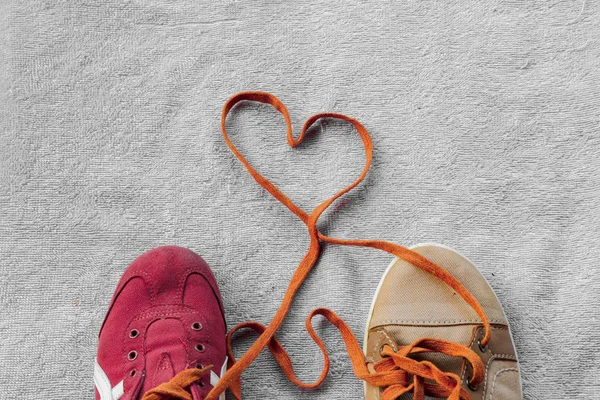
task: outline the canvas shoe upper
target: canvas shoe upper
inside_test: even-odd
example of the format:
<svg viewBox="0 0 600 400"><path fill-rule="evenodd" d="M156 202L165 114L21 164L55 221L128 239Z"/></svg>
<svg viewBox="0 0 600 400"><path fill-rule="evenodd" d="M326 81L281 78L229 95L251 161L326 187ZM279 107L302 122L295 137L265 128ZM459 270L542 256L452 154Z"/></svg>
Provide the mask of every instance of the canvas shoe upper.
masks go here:
<svg viewBox="0 0 600 400"><path fill-rule="evenodd" d="M100 332L98 350L94 374L96 390L96 400L138 400L149 390L172 379L177 373L190 368L200 368L213 364L212 370L187 389L194 400L201 400L225 371L227 363L226 350L226 328L222 302L215 278L205 261L191 250L174 246L164 246L149 251L139 257L127 268L119 282Z"/></svg>
<svg viewBox="0 0 600 400"><path fill-rule="evenodd" d="M483 334L482 321L469 305L445 283L404 260L395 259L384 274L375 295L368 320L364 345L365 357L370 368L383 359L381 349L388 345L395 351L402 346L406 346L421 338L436 338L464 345L474 351L484 364L485 378L478 386L469 385L470 367L463 359L440 353L432 353L425 355L411 355L414 359L430 361L443 372L456 374L461 379L463 388L472 400L518 400L522 398L518 361L507 320L499 301L485 279L472 263L455 251L439 245L419 245L411 249L445 269L461 282L479 301L491 323L491 341L484 347L480 346L479 341ZM365 400L380 400L384 389L365 384Z"/></svg>

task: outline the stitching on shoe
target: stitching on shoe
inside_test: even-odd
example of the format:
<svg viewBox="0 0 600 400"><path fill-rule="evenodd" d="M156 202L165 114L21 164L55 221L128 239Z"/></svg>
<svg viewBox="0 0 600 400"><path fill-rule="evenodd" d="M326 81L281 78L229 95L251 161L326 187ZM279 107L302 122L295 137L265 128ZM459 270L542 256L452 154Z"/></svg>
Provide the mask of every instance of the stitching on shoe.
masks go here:
<svg viewBox="0 0 600 400"><path fill-rule="evenodd" d="M477 320L473 319L469 320L440 321L432 320L395 320L386 320L378 321L377 326L381 325L390 324L447 324L466 323L470 323L481 324L482 322L481 320ZM497 324L506 324L506 321L494 320L489 320L490 323Z"/></svg>
<svg viewBox="0 0 600 400"><path fill-rule="evenodd" d="M478 339L479 333L481 330L481 326L475 329L475 333L473 336L473 338L469 346L470 347L472 347L477 339ZM508 327L504 326L490 326L491 330L508 330Z"/></svg>
<svg viewBox="0 0 600 400"><path fill-rule="evenodd" d="M485 388L487 379L487 375L488 367L491 361L496 358L502 357L517 361L515 357L511 355L507 354L492 354L492 355L486 364L486 371L484 383L484 394L485 392ZM476 327L472 340L468 347L471 348L475 343L478 337L482 327ZM508 327L504 326L491 326L491 330L508 330ZM461 380L464 381L466 372L466 361L463 365L463 370L461 376Z"/></svg>
<svg viewBox="0 0 600 400"><path fill-rule="evenodd" d="M197 311L183 311L175 309L171 309L167 310L155 312L152 312L140 314L130 321L135 321L142 320L148 318L152 316L169 316L187 314L201 314Z"/></svg>
<svg viewBox="0 0 600 400"><path fill-rule="evenodd" d="M184 289L188 278L192 273L196 271L195 268L191 267L187 269L186 269L182 275L178 284L177 295L177 297L181 299L181 300L183 304Z"/></svg>
<svg viewBox="0 0 600 400"><path fill-rule="evenodd" d="M373 354L373 362L374 360L375 354L377 354L377 348L381 346L383 342L382 333L382 331L378 331L377 333L378 335L378 339L375 343L372 350Z"/></svg>
<svg viewBox="0 0 600 400"><path fill-rule="evenodd" d="M493 398L495 386L495 383L498 376L503 373L510 372L517 372L518 374L518 369L516 368L505 368L496 372L494 379L492 382L492 388L490 394L490 400L494 399Z"/></svg>
<svg viewBox="0 0 600 400"><path fill-rule="evenodd" d="M485 394L487 386L488 378L488 373L491 362L496 359L501 358L508 358L512 361L518 361L513 356L506 354L494 354L488 361L486 364L485 371L485 377L483 389L483 394Z"/></svg>
<svg viewBox="0 0 600 400"><path fill-rule="evenodd" d="M377 335L378 339L372 349L373 355L373 356L366 356L366 361L375 363L374 356L376 354L384 343L384 339L387 338L387 340L393 344L395 342L391 337L385 330L381 329L373 333Z"/></svg>
<svg viewBox="0 0 600 400"><path fill-rule="evenodd" d="M394 341L390 336L385 330L381 330L380 333L382 333L388 340L389 341L392 343L394 343Z"/></svg>
<svg viewBox="0 0 600 400"><path fill-rule="evenodd" d="M152 282L152 281L146 271L142 270L139 271L135 271L136 276L138 274L142 276L144 281L146 285L149 290L150 300L151 304L154 305L155 303L156 295L155 288Z"/></svg>
<svg viewBox="0 0 600 400"><path fill-rule="evenodd" d="M372 352L373 356L369 357L369 361L373 362L374 364L375 360L374 358L377 351L377 348L380 347L383 342L382 333L382 331L380 330L375 332L375 333L377 336L377 340L372 347Z"/></svg>
<svg viewBox="0 0 600 400"><path fill-rule="evenodd" d="M365 355L365 360L367 363L370 362L375 363L374 356L368 355ZM375 334L379 335L380 333L379 331L375 333ZM374 355L374 353L372 354ZM368 339L367 340L368 342Z"/></svg>

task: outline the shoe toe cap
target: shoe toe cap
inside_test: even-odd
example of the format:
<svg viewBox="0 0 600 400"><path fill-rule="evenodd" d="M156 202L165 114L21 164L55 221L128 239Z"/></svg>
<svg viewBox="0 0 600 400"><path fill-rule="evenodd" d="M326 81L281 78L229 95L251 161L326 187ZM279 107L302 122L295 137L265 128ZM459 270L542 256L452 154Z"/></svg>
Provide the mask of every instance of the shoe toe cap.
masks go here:
<svg viewBox="0 0 600 400"><path fill-rule="evenodd" d="M220 301L220 296L214 275L205 261L196 253L186 248L175 246L162 246L146 252L133 261L124 274L119 283L119 287L126 285L129 280L136 277L143 279L146 284L153 303L158 304L182 303L188 278L192 275L202 276L205 283ZM200 287L196 289L204 289Z"/></svg>
<svg viewBox="0 0 600 400"><path fill-rule="evenodd" d="M118 284L112 299L107 319L111 321L110 314L130 318L152 308L176 305L181 306L187 306L209 315L214 316L224 324L224 315L222 301L214 275L207 264L199 255L188 249L176 246L162 246L146 252L134 260L125 271Z"/></svg>
<svg viewBox="0 0 600 400"><path fill-rule="evenodd" d="M391 264L381 282L375 301L370 326L394 324L407 325L444 325L482 323L480 319L467 303L448 285L436 277L401 259L396 259ZM457 252L439 245L421 245L412 249L446 269L470 291L481 304L490 320L494 323L507 324L502 308L489 284L473 264Z"/></svg>

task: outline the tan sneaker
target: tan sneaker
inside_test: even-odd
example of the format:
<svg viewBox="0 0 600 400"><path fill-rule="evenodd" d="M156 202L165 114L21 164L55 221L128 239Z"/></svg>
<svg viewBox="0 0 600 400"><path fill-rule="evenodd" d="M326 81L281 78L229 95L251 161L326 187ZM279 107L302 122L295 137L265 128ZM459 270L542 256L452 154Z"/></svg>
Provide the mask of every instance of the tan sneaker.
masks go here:
<svg viewBox="0 0 600 400"><path fill-rule="evenodd" d="M480 303L490 321L492 338L485 348L479 344L484 328L481 320L471 307L446 284L432 275L399 258L395 259L385 272L375 293L365 331L364 350L369 370L374 372L375 364L383 359L382 350L389 346L395 352L421 338L435 338L462 344L470 348L480 357L484 367L484 379L478 386L472 386L469 382L471 367L464 359L439 353L410 354L411 359L431 361L434 366L445 373L453 373L460 377L464 391L461 398L468 394L473 400L505 400L522 399L521 383L517 357L508 322L497 298L486 280L471 262L454 250L435 244L413 246L413 250L447 270L471 292ZM365 400L381 400L384 388L374 387L365 382ZM433 384L429 386L425 380L426 393L432 394Z"/></svg>

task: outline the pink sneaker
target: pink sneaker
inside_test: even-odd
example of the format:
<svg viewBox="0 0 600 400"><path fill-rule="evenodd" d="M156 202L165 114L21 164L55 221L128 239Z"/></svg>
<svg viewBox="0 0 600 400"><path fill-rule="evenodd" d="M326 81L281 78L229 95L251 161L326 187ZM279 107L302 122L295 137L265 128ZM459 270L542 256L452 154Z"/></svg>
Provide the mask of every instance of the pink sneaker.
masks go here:
<svg viewBox="0 0 600 400"><path fill-rule="evenodd" d="M189 368L201 368L212 364L213 368L185 390L189 392L194 400L201 400L225 372L227 364L226 349L226 327L222 302L215 278L205 261L192 251L177 246L164 246L149 251L137 258L126 270L119 282L100 332L98 350L94 374L96 390L96 400L138 400L149 390L172 379L177 373Z"/></svg>

